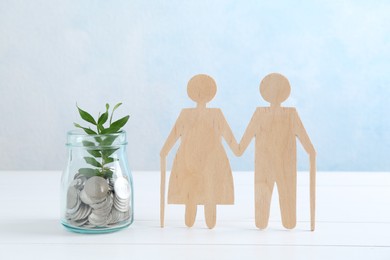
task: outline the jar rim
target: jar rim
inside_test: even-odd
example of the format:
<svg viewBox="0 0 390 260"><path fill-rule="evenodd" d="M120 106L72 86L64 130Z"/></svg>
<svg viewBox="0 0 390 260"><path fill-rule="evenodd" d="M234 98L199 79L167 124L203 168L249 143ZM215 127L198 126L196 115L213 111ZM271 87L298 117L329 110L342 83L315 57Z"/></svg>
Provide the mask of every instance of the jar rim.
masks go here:
<svg viewBox="0 0 390 260"><path fill-rule="evenodd" d="M98 134L94 135L88 134L80 130L71 130L67 132L68 137L69 136L85 136L93 138L96 137L113 136L126 135L126 131L124 130L119 131L119 132L107 134Z"/></svg>
<svg viewBox="0 0 390 260"><path fill-rule="evenodd" d="M98 148L121 146L127 145L126 135L126 131L122 130L116 133L104 134L100 134L92 135L85 133L80 130L71 130L67 132L67 139L66 146L78 147L82 147L90 149L100 149ZM113 137L113 141L108 144L102 144L97 142L98 138L110 138L108 137ZM96 143L95 145L89 146L84 144L85 141Z"/></svg>

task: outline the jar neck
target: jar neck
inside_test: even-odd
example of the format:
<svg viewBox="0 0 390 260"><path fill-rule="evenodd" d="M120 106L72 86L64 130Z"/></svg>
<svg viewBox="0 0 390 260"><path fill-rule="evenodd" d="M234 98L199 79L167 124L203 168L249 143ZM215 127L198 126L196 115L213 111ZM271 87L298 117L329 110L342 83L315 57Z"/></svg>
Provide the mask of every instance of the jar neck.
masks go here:
<svg viewBox="0 0 390 260"><path fill-rule="evenodd" d="M75 130L77 131L69 131L67 134L67 141L66 145L69 147L78 147L83 148L100 149L119 148L123 146L127 145L126 131L122 131L114 134L92 135L89 135L82 132Z"/></svg>

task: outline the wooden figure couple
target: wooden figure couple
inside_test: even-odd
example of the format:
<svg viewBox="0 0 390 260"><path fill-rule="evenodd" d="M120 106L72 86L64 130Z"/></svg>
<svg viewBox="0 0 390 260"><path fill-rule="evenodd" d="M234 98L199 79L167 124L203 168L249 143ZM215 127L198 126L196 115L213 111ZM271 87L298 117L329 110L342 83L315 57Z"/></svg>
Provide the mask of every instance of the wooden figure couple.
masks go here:
<svg viewBox="0 0 390 260"><path fill-rule="evenodd" d="M160 215L161 227L164 227L166 159L167 155L180 137L181 142L174 160L169 181L168 196L168 204L185 204L185 224L189 227L193 226L196 217L197 205L204 205L206 225L211 229L216 225L216 205L234 204L234 193L232 173L228 159L222 143L222 137L237 156L241 156L248 146L253 138L255 138L255 221L257 228L263 229L267 227L269 218L270 205L274 184L278 185L279 199L283 227L290 229L296 227L296 188L297 184L296 155L296 138L297 136L310 158L310 189L311 231L315 229L315 164L316 152L295 109L283 107L280 104L290 96L290 85L287 79L282 75L275 72L266 76L260 84L260 92L262 97L270 103L270 107L257 107L239 145L236 140L220 109L216 108L207 108L206 104L214 98L217 88L214 80L209 76L202 74L194 76L189 82L187 88L188 96L197 103L196 108L188 108L182 110L160 153L161 159L161 188Z"/></svg>

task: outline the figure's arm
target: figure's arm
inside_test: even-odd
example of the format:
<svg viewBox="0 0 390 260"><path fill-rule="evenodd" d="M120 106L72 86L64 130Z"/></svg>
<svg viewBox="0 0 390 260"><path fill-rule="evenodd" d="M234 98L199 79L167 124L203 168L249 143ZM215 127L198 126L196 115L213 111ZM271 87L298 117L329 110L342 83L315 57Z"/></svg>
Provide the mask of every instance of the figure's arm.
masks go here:
<svg viewBox="0 0 390 260"><path fill-rule="evenodd" d="M235 155L238 156L239 154L239 149L237 141L234 136L231 129L221 111L220 114L220 125L222 129L222 136L226 141L229 146Z"/></svg>
<svg viewBox="0 0 390 260"><path fill-rule="evenodd" d="M256 134L257 118L257 112L256 110L252 117L250 122L246 129L244 134L240 142L239 147L239 156L241 156L247 148L250 143L252 139L255 135Z"/></svg>
<svg viewBox="0 0 390 260"><path fill-rule="evenodd" d="M169 152L172 148L176 142L180 137L182 132L182 125L180 124L181 120L181 115L180 115L176 122L167 139L164 144L160 153L160 157L164 159L165 159Z"/></svg>
<svg viewBox="0 0 390 260"><path fill-rule="evenodd" d="M294 110L295 115L294 119L295 129L295 133L302 145L305 150L309 155L310 157L314 157L316 156L316 152L314 147L310 140L310 139L301 121L297 112L295 111Z"/></svg>

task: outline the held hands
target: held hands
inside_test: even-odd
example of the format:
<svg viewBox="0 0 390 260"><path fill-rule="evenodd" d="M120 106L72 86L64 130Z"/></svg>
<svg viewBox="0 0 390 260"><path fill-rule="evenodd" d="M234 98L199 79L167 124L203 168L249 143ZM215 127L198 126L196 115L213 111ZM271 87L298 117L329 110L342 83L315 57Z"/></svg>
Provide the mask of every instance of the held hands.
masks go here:
<svg viewBox="0 0 390 260"><path fill-rule="evenodd" d="M162 149L160 153L160 158L161 160L165 160L167 156L168 152L164 149Z"/></svg>
<svg viewBox="0 0 390 260"><path fill-rule="evenodd" d="M309 157L310 159L314 159L315 161L316 155L316 151L314 149L314 147L308 151Z"/></svg>

